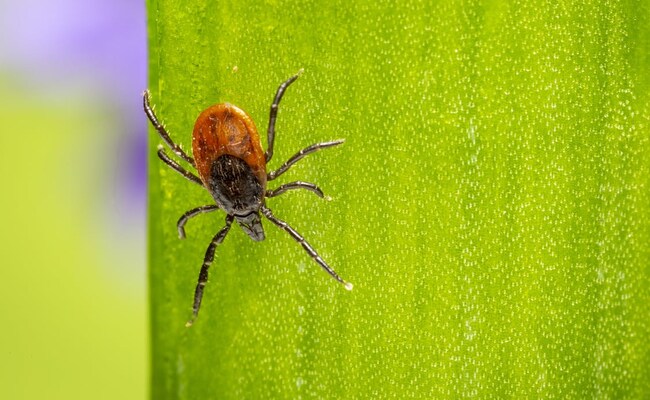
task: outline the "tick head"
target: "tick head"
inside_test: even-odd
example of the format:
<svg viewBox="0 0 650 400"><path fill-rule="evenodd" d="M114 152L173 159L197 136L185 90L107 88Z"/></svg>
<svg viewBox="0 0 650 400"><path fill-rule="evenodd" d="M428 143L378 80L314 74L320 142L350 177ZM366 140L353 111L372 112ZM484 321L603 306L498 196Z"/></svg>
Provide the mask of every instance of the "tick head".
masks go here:
<svg viewBox="0 0 650 400"><path fill-rule="evenodd" d="M247 234L255 241L260 241L264 240L265 236L259 212L252 212L248 214L243 216L234 215L243 230Z"/></svg>

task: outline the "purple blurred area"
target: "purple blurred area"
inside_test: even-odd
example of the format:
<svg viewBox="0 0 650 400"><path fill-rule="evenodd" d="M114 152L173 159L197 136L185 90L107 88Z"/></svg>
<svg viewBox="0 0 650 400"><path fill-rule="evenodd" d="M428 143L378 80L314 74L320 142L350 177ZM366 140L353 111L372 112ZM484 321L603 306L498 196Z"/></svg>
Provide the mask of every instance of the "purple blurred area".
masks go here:
<svg viewBox="0 0 650 400"><path fill-rule="evenodd" d="M50 102L65 101L73 90L114 116L116 132L113 150L118 158L114 164L116 192L112 204L115 215L128 221L141 217L142 226L135 228L144 232L146 180L146 125L142 115L140 94L146 87L146 22L144 2L127 0L99 1L64 0L55 2L36 0L24 0L0 5L0 71L21 79L21 86L47 97Z"/></svg>
<svg viewBox="0 0 650 400"><path fill-rule="evenodd" d="M146 24L144 2L124 0L85 2L78 0L63 0L55 2L45 2L41 0L23 0L2 5L0 16L0 45L3 51L0 67L5 70L14 69L30 77L29 82L41 89L55 90L68 83L80 80L93 80L101 94L108 94L123 99L133 98L133 88L142 86L146 81Z"/></svg>

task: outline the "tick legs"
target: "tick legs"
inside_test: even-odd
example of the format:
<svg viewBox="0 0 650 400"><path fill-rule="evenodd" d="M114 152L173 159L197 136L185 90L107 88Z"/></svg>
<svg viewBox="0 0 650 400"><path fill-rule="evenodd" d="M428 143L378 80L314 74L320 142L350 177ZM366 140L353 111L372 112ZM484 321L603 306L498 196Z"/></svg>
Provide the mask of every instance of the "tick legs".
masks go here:
<svg viewBox="0 0 650 400"><path fill-rule="evenodd" d="M187 221L191 218L199 214L210 212L218 209L219 207L216 205L207 205L205 206L201 206L188 211L181 216L177 223L177 227L180 239L185 239L186 236L184 227Z"/></svg>
<svg viewBox="0 0 650 400"><path fill-rule="evenodd" d="M143 101L144 111L154 127L158 132L163 140L167 145L175 154L183 159L193 166L195 167L195 163L192 157L188 156L182 149L181 147L174 143L168 133L164 127L159 121L154 112L150 104L150 94L147 89L143 94Z"/></svg>
<svg viewBox="0 0 650 400"><path fill-rule="evenodd" d="M268 180L272 180L275 179L285 172L293 165L304 157L317 151L323 149L336 146L344 143L345 139L341 139L332 141L314 144L306 148L301 150L295 154L278 169L267 174Z"/></svg>
<svg viewBox="0 0 650 400"><path fill-rule="evenodd" d="M265 154L265 158L267 163L270 161L273 155L273 151L275 132L275 124L277 116L277 112L279 104L286 90L290 84L297 80L304 70L302 68L298 73L290 78L286 81L281 84L278 88L273 102L271 106L270 111L269 123L267 133L267 141L268 145L267 150Z"/></svg>
<svg viewBox="0 0 650 400"><path fill-rule="evenodd" d="M263 206L262 205L261 211L266 218L279 227L291 235L297 242L301 244L304 249L309 255L316 262L329 274L336 280L344 285L347 290L352 290L353 286L350 282L345 281L326 263L303 237L285 222L277 218L272 214L271 210Z"/></svg>
<svg viewBox="0 0 650 400"><path fill-rule="evenodd" d="M314 193L320 197L324 199L324 195L321 189L314 184L300 181L290 182L291 183L284 184L277 188L273 190L268 190L266 193L266 197L273 197L278 196L284 193L289 190L302 189L308 190Z"/></svg>
<svg viewBox="0 0 650 400"><path fill-rule="evenodd" d="M197 176L190 172L186 170L168 156L163 147L159 145L158 150L158 157L170 167L182 175L187 179L202 186L204 185L201 180Z"/></svg>
<svg viewBox="0 0 650 400"><path fill-rule="evenodd" d="M235 217L228 215L226 218L226 224L213 238L207 249L199 276L197 285L195 291L193 306L193 316L186 324L187 327L191 326L194 322L198 315L203 295L203 291L208 279L208 269L213 261L216 248L220 243L222 243L228 232Z"/></svg>

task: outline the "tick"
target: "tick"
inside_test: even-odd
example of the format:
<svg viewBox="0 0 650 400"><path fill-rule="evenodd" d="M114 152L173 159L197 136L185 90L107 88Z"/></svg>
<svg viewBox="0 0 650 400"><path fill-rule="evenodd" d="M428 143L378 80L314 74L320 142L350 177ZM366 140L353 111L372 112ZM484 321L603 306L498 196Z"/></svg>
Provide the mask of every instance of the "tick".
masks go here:
<svg viewBox="0 0 650 400"><path fill-rule="evenodd" d="M323 191L316 184L300 181L289 182L271 190L267 190L267 182L276 179L304 157L319 150L340 145L345 140L337 140L314 144L296 153L276 170L267 172L267 165L272 160L275 135L275 125L279 103L288 87L301 76L302 70L278 86L271 108L267 132L268 144L267 151L263 151L259 135L252 119L245 111L230 103L222 103L211 106L202 112L196 120L192 137L192 158L174 142L155 114L150 104L150 94L146 90L143 96L145 113L165 143L174 154L197 171L198 176L182 166L168 155L162 145L158 146L158 156L164 163L187 179L205 188L212 196L215 203L194 208L183 214L176 224L180 239L185 239L185 225L189 219L195 216L220 209L226 212L225 225L213 238L206 251L195 290L191 318L186 325L191 326L198 315L209 270L214 258L216 247L223 242L234 220L253 241L263 241L265 236L261 220L261 215L286 232L303 247L307 254L331 276L351 291L353 285L343 280L296 230L275 216L265 203L265 199L277 196L291 190L302 189L310 191L323 198Z"/></svg>

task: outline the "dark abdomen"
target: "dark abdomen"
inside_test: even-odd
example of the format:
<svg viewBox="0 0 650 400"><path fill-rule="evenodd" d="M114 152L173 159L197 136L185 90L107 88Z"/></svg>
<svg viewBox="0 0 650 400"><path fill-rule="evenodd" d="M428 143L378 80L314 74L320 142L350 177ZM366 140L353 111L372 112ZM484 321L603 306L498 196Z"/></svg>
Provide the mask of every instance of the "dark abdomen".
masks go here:
<svg viewBox="0 0 650 400"><path fill-rule="evenodd" d="M264 189L250 166L243 160L232 155L224 154L219 157L213 162L208 180L206 183L210 192L218 205L230 214L243 215L253 211L257 211L261 207L264 195Z"/></svg>

